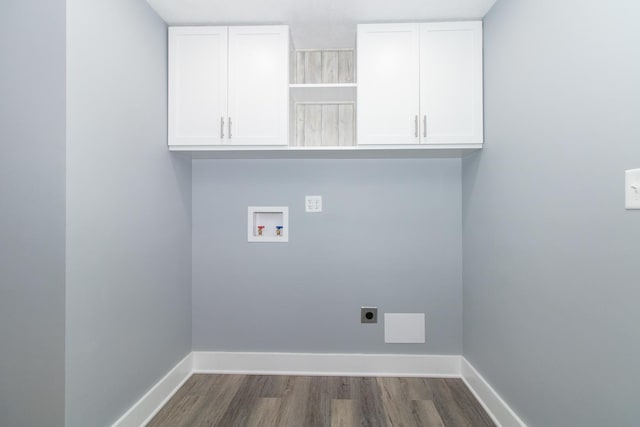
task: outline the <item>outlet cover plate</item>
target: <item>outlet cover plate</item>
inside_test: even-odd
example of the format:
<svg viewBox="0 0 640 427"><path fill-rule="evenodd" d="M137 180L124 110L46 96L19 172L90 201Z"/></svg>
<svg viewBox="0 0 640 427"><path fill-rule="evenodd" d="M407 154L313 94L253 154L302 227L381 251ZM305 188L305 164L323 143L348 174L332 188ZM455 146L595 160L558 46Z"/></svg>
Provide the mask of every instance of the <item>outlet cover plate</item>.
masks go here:
<svg viewBox="0 0 640 427"><path fill-rule="evenodd" d="M322 212L322 196L318 195L314 195L312 196L306 196L305 199L305 211L309 213L315 213Z"/></svg>

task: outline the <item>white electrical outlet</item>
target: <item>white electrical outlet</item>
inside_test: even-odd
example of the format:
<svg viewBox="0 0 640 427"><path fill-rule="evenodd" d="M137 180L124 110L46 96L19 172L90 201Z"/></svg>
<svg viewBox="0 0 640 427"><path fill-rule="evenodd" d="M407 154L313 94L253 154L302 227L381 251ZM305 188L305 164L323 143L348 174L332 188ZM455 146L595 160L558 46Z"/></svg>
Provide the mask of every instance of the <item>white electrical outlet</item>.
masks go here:
<svg viewBox="0 0 640 427"><path fill-rule="evenodd" d="M634 169L632 170L627 170L625 174L625 201L626 209L640 209L640 169Z"/></svg>
<svg viewBox="0 0 640 427"><path fill-rule="evenodd" d="M322 196L306 196L305 199L305 211L308 212L314 213L318 212L322 212Z"/></svg>

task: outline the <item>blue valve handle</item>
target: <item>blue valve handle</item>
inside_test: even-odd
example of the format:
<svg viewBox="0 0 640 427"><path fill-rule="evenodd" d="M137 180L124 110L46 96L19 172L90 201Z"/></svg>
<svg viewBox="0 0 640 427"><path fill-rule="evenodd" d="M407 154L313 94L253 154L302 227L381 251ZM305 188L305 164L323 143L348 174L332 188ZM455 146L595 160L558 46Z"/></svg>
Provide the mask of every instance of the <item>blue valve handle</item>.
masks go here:
<svg viewBox="0 0 640 427"><path fill-rule="evenodd" d="M276 229L283 229L283 226L276 226Z"/></svg>

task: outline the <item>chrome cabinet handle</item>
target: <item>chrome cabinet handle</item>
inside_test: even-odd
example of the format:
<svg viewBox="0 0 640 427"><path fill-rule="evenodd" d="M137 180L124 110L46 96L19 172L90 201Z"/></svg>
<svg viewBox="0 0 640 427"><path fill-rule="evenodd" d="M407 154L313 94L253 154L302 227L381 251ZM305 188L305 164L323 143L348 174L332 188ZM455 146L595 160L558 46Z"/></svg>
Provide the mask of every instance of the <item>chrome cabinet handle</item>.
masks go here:
<svg viewBox="0 0 640 427"><path fill-rule="evenodd" d="M427 136L427 117L428 116L424 115L423 120L423 135L425 139Z"/></svg>
<svg viewBox="0 0 640 427"><path fill-rule="evenodd" d="M415 117L414 125L415 129L415 130L414 134L417 139L419 136L419 119L417 114Z"/></svg>
<svg viewBox="0 0 640 427"><path fill-rule="evenodd" d="M230 140L232 137L232 121L230 116L228 119L228 136Z"/></svg>
<svg viewBox="0 0 640 427"><path fill-rule="evenodd" d="M224 137L224 117L221 117L220 126L220 139L223 139Z"/></svg>

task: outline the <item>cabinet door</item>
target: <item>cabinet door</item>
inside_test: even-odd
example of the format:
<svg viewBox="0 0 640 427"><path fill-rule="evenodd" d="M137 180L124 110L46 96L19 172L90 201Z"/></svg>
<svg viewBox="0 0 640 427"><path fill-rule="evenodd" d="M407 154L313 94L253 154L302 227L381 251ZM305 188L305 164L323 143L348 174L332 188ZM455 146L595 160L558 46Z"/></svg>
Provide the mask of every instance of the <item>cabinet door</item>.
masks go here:
<svg viewBox="0 0 640 427"><path fill-rule="evenodd" d="M287 26L254 26L250 27L229 27L229 100L228 129L229 143L235 145L286 145L288 141L288 130L289 34Z"/></svg>
<svg viewBox="0 0 640 427"><path fill-rule="evenodd" d="M227 27L170 27L169 32L169 80L168 123L169 145L214 145L223 143L222 122L227 116Z"/></svg>
<svg viewBox="0 0 640 427"><path fill-rule="evenodd" d="M482 36L482 22L460 22L458 23L443 23L421 24L420 28L421 142L431 144L448 144L483 143Z"/></svg>
<svg viewBox="0 0 640 427"><path fill-rule="evenodd" d="M368 24L358 26L357 39L357 134L358 144L419 144L418 128L419 112L419 24Z"/></svg>

